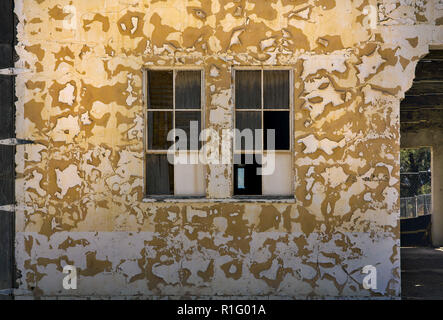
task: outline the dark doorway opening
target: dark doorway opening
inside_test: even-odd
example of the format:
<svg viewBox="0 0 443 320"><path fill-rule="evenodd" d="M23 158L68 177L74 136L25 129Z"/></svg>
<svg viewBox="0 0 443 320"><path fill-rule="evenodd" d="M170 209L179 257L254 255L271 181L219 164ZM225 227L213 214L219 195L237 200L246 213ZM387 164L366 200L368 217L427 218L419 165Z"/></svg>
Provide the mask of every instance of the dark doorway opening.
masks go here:
<svg viewBox="0 0 443 320"><path fill-rule="evenodd" d="M443 131L443 50L431 50L429 54L422 58L418 63L416 69L416 75L412 86L401 103L400 112L401 146L405 149L401 149L401 217L400 221L401 237L401 263L402 299L443 299L443 247L437 237L441 237L440 229L442 212L437 208L443 196L440 185L441 177L438 173L441 160L440 154L443 147L443 142L441 138Z"/></svg>

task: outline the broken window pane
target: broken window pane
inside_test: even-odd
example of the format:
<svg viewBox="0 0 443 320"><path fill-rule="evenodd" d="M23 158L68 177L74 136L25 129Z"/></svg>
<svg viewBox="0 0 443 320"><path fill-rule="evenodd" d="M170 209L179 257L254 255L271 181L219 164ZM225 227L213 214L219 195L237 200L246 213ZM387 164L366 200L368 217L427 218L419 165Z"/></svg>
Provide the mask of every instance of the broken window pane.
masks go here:
<svg viewBox="0 0 443 320"><path fill-rule="evenodd" d="M173 109L173 71L157 71L150 70L148 73L148 109Z"/></svg>
<svg viewBox="0 0 443 320"><path fill-rule="evenodd" d="M235 154L234 157L234 195L262 195L262 188L261 175L257 175L257 168L261 167L259 163L261 162L261 155L246 154Z"/></svg>
<svg viewBox="0 0 443 320"><path fill-rule="evenodd" d="M146 166L147 194L150 195L170 195L174 193L174 169L173 165L168 162L167 155L163 154L147 154L146 157L147 162Z"/></svg>
<svg viewBox="0 0 443 320"><path fill-rule="evenodd" d="M256 129L261 129L261 112L257 111L240 111L236 113L236 129L240 130L240 136L236 135L234 140L236 141L235 145L236 150L252 150L257 149L261 150L261 131L255 132Z"/></svg>
<svg viewBox="0 0 443 320"><path fill-rule="evenodd" d="M238 109L261 109L261 70L237 70L235 73L235 107Z"/></svg>
<svg viewBox="0 0 443 320"><path fill-rule="evenodd" d="M241 130L250 129L249 132L236 132L235 143L235 150L250 150L259 151L261 154L234 154L234 195L288 195L292 194L291 171L291 152L272 154L265 152L267 162L261 165L261 160L264 156L261 144L264 142L263 150L290 150L290 72L286 70L242 70L235 73L235 125L236 129ZM259 131L259 135L254 135L256 129L264 129ZM245 109L261 109L260 111L244 110ZM245 145L245 140L249 140L250 145ZM255 146L255 138L260 142ZM265 169L261 171L257 174L257 169ZM281 111L275 109L287 109ZM272 135L268 137L268 133ZM263 176L258 174L263 173Z"/></svg>
<svg viewBox="0 0 443 320"><path fill-rule="evenodd" d="M187 141L187 145L186 150L195 150L200 149L199 135L201 127L201 112L197 111L175 111L175 128L184 130L186 134ZM182 151L184 146L180 146L180 142L175 146ZM180 134L176 132L176 142ZM193 125L193 131L191 135L191 125Z"/></svg>
<svg viewBox="0 0 443 320"><path fill-rule="evenodd" d="M286 70L265 70L263 76L263 81L264 109L289 109L289 72Z"/></svg>
<svg viewBox="0 0 443 320"><path fill-rule="evenodd" d="M178 71L176 75L175 84L175 99L176 103L175 108L178 109L200 109L201 105L201 71Z"/></svg>
<svg viewBox="0 0 443 320"><path fill-rule="evenodd" d="M166 150L170 147L171 143L170 141L167 141L167 136L169 131L173 129L173 111L148 111L148 150Z"/></svg>
<svg viewBox="0 0 443 320"><path fill-rule="evenodd" d="M268 147L268 129L275 129L275 150L290 150L290 136L289 129L290 125L289 120L289 111L264 111L264 150L272 150L272 148Z"/></svg>

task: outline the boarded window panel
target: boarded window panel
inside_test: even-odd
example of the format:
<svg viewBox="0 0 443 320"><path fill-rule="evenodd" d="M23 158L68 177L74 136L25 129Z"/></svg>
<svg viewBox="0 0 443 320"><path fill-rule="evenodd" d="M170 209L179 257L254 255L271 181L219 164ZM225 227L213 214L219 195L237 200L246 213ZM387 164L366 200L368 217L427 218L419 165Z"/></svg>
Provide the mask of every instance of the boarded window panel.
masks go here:
<svg viewBox="0 0 443 320"><path fill-rule="evenodd" d="M173 71L154 71L150 70L148 73L148 109L173 109Z"/></svg>
<svg viewBox="0 0 443 320"><path fill-rule="evenodd" d="M175 84L175 105L176 109L200 109L201 105L201 71L178 71L176 75Z"/></svg>
<svg viewBox="0 0 443 320"><path fill-rule="evenodd" d="M261 109L261 71L257 70L237 70L235 73L235 107L239 109Z"/></svg>
<svg viewBox="0 0 443 320"><path fill-rule="evenodd" d="M235 137L236 144L236 150L246 150L261 149L261 136L259 131L257 136L254 130L261 129L261 112L257 111L237 111L236 114L236 129L244 132L240 132L241 135ZM253 137L253 146L247 146L245 137L249 134L249 130L247 131L242 131L246 129L251 129L252 139ZM241 148L237 147L241 141ZM255 144L257 139L257 145Z"/></svg>
<svg viewBox="0 0 443 320"><path fill-rule="evenodd" d="M270 129L275 129L275 150L290 150L290 135L289 130L290 124L289 115L289 111L264 111L264 144L264 150L273 149L268 147L267 130Z"/></svg>
<svg viewBox="0 0 443 320"><path fill-rule="evenodd" d="M146 157L147 162L146 169L147 191L147 195L172 195L174 192L174 169L173 165L168 162L167 155L163 154L147 154Z"/></svg>
<svg viewBox="0 0 443 320"><path fill-rule="evenodd" d="M263 171L268 171L270 174L263 175L263 195L282 196L288 196L292 195L292 177L291 170L292 168L291 163L292 159L290 153L275 153L274 155L266 154L266 158L264 156ZM275 161L272 165L271 161ZM274 170L271 168L274 167Z"/></svg>
<svg viewBox="0 0 443 320"><path fill-rule="evenodd" d="M289 72L286 70L273 70L271 71L264 71L263 78L264 109L289 109Z"/></svg>
<svg viewBox="0 0 443 320"><path fill-rule="evenodd" d="M260 155L255 155L236 154L234 157L234 195L262 195L262 188L261 175L257 175L257 170L260 166L259 162L261 161Z"/></svg>
<svg viewBox="0 0 443 320"><path fill-rule="evenodd" d="M176 129L181 129L186 132L187 142L187 150L196 150L200 148L199 136L201 128L201 112L197 111L176 111L175 116L175 125ZM191 122L198 122L198 129L191 134Z"/></svg>
<svg viewBox="0 0 443 320"><path fill-rule="evenodd" d="M167 139L168 132L173 129L173 111L149 111L148 114L148 150L167 150L171 144Z"/></svg>
<svg viewBox="0 0 443 320"><path fill-rule="evenodd" d="M184 160L183 162L175 165L174 168L174 187L175 195L188 196L205 196L205 187L204 166L202 163L194 164L181 164L186 163Z"/></svg>

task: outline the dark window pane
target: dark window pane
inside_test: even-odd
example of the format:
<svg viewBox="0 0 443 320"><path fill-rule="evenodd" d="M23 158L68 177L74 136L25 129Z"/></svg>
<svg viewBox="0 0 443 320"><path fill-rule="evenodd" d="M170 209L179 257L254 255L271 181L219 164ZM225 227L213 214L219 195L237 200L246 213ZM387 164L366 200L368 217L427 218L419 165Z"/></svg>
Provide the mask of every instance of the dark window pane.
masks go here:
<svg viewBox="0 0 443 320"><path fill-rule="evenodd" d="M0 95L1 99L0 104L0 111L1 115L0 120L0 139L10 138L15 136L15 126L14 128L15 121L14 117L15 113L14 106L14 78L10 76L0 76Z"/></svg>
<svg viewBox="0 0 443 320"><path fill-rule="evenodd" d="M272 71L264 71L263 79L264 101L264 109L289 109L289 72L284 70L274 70Z"/></svg>
<svg viewBox="0 0 443 320"><path fill-rule="evenodd" d="M261 109L261 71L257 70L237 70L235 73L235 107L239 109Z"/></svg>
<svg viewBox="0 0 443 320"><path fill-rule="evenodd" d="M167 139L168 132L173 129L173 111L149 111L148 114L148 149L153 150L167 150L171 144Z"/></svg>
<svg viewBox="0 0 443 320"><path fill-rule="evenodd" d="M148 195L172 195L174 192L174 170L173 165L168 162L167 155L163 154L146 154L147 163L146 168L147 192Z"/></svg>
<svg viewBox="0 0 443 320"><path fill-rule="evenodd" d="M243 154L235 154L234 157L234 195L262 195L262 184L261 175L257 175L257 168L261 167L261 155Z"/></svg>
<svg viewBox="0 0 443 320"><path fill-rule="evenodd" d="M15 148L12 146L4 145L0 145L0 205L7 205L11 204L15 202L14 193L15 166L14 164L15 160Z"/></svg>
<svg viewBox="0 0 443 320"><path fill-rule="evenodd" d="M201 128L201 112L197 111L175 111L175 125L176 129L180 129L184 130L186 134L187 144L186 150L199 150L200 146L199 136ZM180 142L178 142L178 137L182 137L180 135L176 130L176 140L178 143L176 145L176 149L183 150L183 147ZM192 133L191 130L191 122L197 122L197 127L192 128Z"/></svg>
<svg viewBox="0 0 443 320"><path fill-rule="evenodd" d="M15 215L10 213L11 212L0 211L0 278L0 288L9 288L15 279L14 270L15 261L14 256L14 242L16 233L15 232ZM9 297L5 295L3 299L8 299ZM7 203L11 205L11 202Z"/></svg>
<svg viewBox="0 0 443 320"><path fill-rule="evenodd" d="M257 111L236 111L236 129L240 130L240 135L236 134L235 139L235 146L236 150L250 150L257 149L261 150L261 131L254 132L257 129L261 129L261 112ZM251 130L244 130L249 129Z"/></svg>
<svg viewBox="0 0 443 320"><path fill-rule="evenodd" d="M176 109L200 109L201 105L201 71L178 71L176 76L175 83L175 103Z"/></svg>
<svg viewBox="0 0 443 320"><path fill-rule="evenodd" d="M272 148L268 148L267 143L268 143L267 136L267 129L275 129L275 150L290 150L290 135L289 130L290 124L289 115L289 111L265 111L264 114L264 144L265 142L264 150L271 150Z"/></svg>
<svg viewBox="0 0 443 320"><path fill-rule="evenodd" d="M148 109L173 109L173 71L154 71L150 70L148 73Z"/></svg>

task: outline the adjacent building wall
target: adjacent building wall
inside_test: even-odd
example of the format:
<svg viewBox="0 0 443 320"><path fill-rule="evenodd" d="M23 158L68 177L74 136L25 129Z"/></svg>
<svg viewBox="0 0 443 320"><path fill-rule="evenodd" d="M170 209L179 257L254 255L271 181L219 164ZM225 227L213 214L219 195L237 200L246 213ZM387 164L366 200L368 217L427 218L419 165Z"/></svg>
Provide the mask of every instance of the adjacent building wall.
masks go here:
<svg viewBox="0 0 443 320"><path fill-rule="evenodd" d="M37 141L16 151L17 185L16 253L19 273L17 297L92 296L101 297L224 296L320 298L331 297L371 297L398 298L400 294L399 231L399 102L412 82L416 63L427 52L429 43L442 43L442 1L417 1L395 0L374 1L308 0L238 1L126 0L17 0L15 9L19 19L17 51L21 57L16 66L28 70L17 77L17 136ZM295 201L272 202L228 201L232 188L230 165L208 165L206 180L208 201L143 202L143 147L144 121L142 68L152 66L201 66L205 70L206 126L219 131L233 126L232 69L236 66L292 66L295 72L293 125ZM79 269L78 290L67 291L62 288L63 268L68 263ZM362 267L373 264L377 269L377 289L364 290Z"/></svg>
<svg viewBox="0 0 443 320"><path fill-rule="evenodd" d="M7 207L15 203L14 190L15 172L14 168L15 156L15 146L7 143L8 140L15 137L14 83L14 77L8 74L9 68L13 68L15 55L14 53L15 39L15 31L14 33L15 21L12 0L5 0L0 3L0 115L0 211L0 300L5 299L10 299L14 282L14 248L15 230L14 226L15 218L14 213Z"/></svg>

